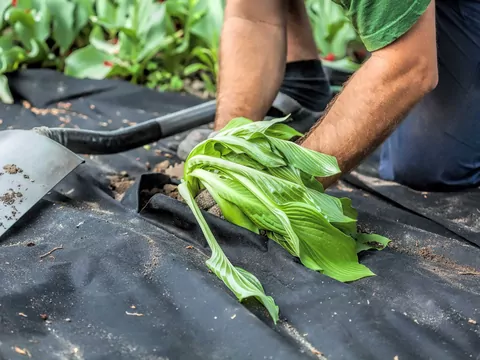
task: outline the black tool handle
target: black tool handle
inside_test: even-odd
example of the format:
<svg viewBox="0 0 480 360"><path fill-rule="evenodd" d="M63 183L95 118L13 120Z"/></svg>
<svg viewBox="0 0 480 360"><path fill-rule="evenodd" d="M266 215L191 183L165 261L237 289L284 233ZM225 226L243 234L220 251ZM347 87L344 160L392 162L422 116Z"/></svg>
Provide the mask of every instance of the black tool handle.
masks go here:
<svg viewBox="0 0 480 360"><path fill-rule="evenodd" d="M64 128L56 128L40 127L32 129L37 133L46 136L64 146L75 153L96 155L105 154L112 154L131 150L159 140L165 137L177 134L211 122L214 120L216 108L216 101L212 100L183 110L153 119L147 121L130 127L111 131L99 131Z"/></svg>

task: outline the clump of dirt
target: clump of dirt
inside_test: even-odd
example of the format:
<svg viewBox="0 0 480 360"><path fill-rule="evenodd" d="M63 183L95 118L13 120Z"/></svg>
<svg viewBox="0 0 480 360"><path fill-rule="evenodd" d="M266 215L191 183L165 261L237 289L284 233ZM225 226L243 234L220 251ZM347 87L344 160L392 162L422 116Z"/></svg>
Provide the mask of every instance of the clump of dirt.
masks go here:
<svg viewBox="0 0 480 360"><path fill-rule="evenodd" d="M164 194L164 192L162 188L159 188L155 187L150 189L145 189L141 190L140 195L146 201L142 201L142 203L146 203L150 198L157 194Z"/></svg>
<svg viewBox="0 0 480 360"><path fill-rule="evenodd" d="M366 242L365 244L373 248L380 250L384 249L384 245L378 242L374 241L368 241L370 242Z"/></svg>
<svg viewBox="0 0 480 360"><path fill-rule="evenodd" d="M217 204L211 195L207 190L203 190L197 195L195 199L199 207L204 210L208 210Z"/></svg>
<svg viewBox="0 0 480 360"><path fill-rule="evenodd" d="M167 168L164 173L172 178L175 178L180 179L183 177L184 169L184 162L182 162L178 164L177 163Z"/></svg>
<svg viewBox="0 0 480 360"><path fill-rule="evenodd" d="M8 164L4 166L3 165L3 170L8 174L15 175L13 174L23 173L23 170L14 164Z"/></svg>
<svg viewBox="0 0 480 360"><path fill-rule="evenodd" d="M171 163L169 160L165 160L159 163L158 163L153 167L152 171L155 173L160 173L165 174L172 178L175 178L180 179L183 177L184 167L184 162L178 163L173 164L175 165L171 165Z"/></svg>
<svg viewBox="0 0 480 360"><path fill-rule="evenodd" d="M119 174L114 175L107 178L110 180L110 186L109 184L110 189L114 192L116 200L120 201L123 197L126 192L133 184L135 180L129 177L127 173L126 172L122 172Z"/></svg>
<svg viewBox="0 0 480 360"><path fill-rule="evenodd" d="M195 200L197 204L201 209L206 211L211 214L223 219L224 217L220 207L217 205L214 199L209 192L205 189L199 193L195 198Z"/></svg>
<svg viewBox="0 0 480 360"><path fill-rule="evenodd" d="M180 200L180 198L183 202L183 200L179 194L177 189L177 185L171 184L166 184L163 186L162 193L163 193L168 196L175 199Z"/></svg>
<svg viewBox="0 0 480 360"><path fill-rule="evenodd" d="M23 195L21 192L17 192L12 189L8 189L10 190L0 196L0 202L5 206L13 205L17 200L23 201L20 199L24 196Z"/></svg>
<svg viewBox="0 0 480 360"><path fill-rule="evenodd" d="M152 171L155 173L164 173L166 169L170 166L170 164L169 160L165 160L159 163L158 163L154 166Z"/></svg>
<svg viewBox="0 0 480 360"><path fill-rule="evenodd" d="M179 194L177 189L177 185L171 184L166 184L160 188L156 187L149 189L143 189L141 192L142 195L149 198L157 194L163 194L168 196L174 199L183 201L183 199Z"/></svg>
<svg viewBox="0 0 480 360"><path fill-rule="evenodd" d="M143 208L153 196L157 194L162 194L179 201L184 202L184 200L179 193L177 189L177 185L171 184L166 184L160 188L161 187L156 187L149 189L145 189L141 190L140 195L140 202Z"/></svg>
<svg viewBox="0 0 480 360"><path fill-rule="evenodd" d="M165 184L162 188L158 188L146 189L141 191L141 195L144 200L143 203L145 203L152 197L157 194L162 194L179 201L185 202L179 193L176 184ZM221 210L207 190L204 190L198 194L195 199L198 205L201 209L206 211L220 218L224 218Z"/></svg>
<svg viewBox="0 0 480 360"><path fill-rule="evenodd" d="M209 209L208 208L208 213L209 213L220 218L224 219L224 217L220 207L216 204Z"/></svg>

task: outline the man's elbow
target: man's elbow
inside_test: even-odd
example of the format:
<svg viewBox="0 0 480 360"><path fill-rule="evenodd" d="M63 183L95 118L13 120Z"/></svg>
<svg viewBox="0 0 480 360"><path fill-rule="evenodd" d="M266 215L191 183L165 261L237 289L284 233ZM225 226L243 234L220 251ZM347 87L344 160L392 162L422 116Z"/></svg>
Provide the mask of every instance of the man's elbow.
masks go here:
<svg viewBox="0 0 480 360"><path fill-rule="evenodd" d="M438 84L439 79L438 72L437 57L424 56L420 55L416 57L411 70L412 74L417 80L412 81L417 82L419 91L421 96L425 95L434 90Z"/></svg>

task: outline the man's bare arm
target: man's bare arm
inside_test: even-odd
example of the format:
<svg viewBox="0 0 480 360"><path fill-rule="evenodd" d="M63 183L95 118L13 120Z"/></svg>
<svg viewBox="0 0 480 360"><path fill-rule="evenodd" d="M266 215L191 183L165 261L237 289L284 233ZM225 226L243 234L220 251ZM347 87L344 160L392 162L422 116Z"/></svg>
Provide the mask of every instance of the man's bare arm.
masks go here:
<svg viewBox="0 0 480 360"><path fill-rule="evenodd" d="M232 118L241 116L256 120L262 120L273 102L281 83L285 68L286 50L286 12L287 0L228 0L225 12L225 17L221 35L220 56L220 69L217 102L217 114L215 122L215 130L221 130Z"/></svg>
<svg viewBox="0 0 480 360"><path fill-rule="evenodd" d="M388 46L373 53L371 57L351 78L342 92L329 107L326 114L305 137L298 142L307 148L335 156L343 173L347 173L356 166L388 137L399 123L419 100L436 86L438 80L435 25L435 8L433 0L427 9L410 31ZM320 179L327 187L338 178Z"/></svg>

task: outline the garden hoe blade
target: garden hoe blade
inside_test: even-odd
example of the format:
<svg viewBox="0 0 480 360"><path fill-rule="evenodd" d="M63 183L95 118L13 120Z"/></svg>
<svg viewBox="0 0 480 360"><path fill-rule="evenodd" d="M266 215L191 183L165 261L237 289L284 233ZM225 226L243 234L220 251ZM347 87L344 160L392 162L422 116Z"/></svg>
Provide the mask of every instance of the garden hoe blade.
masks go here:
<svg viewBox="0 0 480 360"><path fill-rule="evenodd" d="M0 132L0 237L64 178L82 163L83 159L69 150L49 138L27 130L6 130Z"/></svg>

